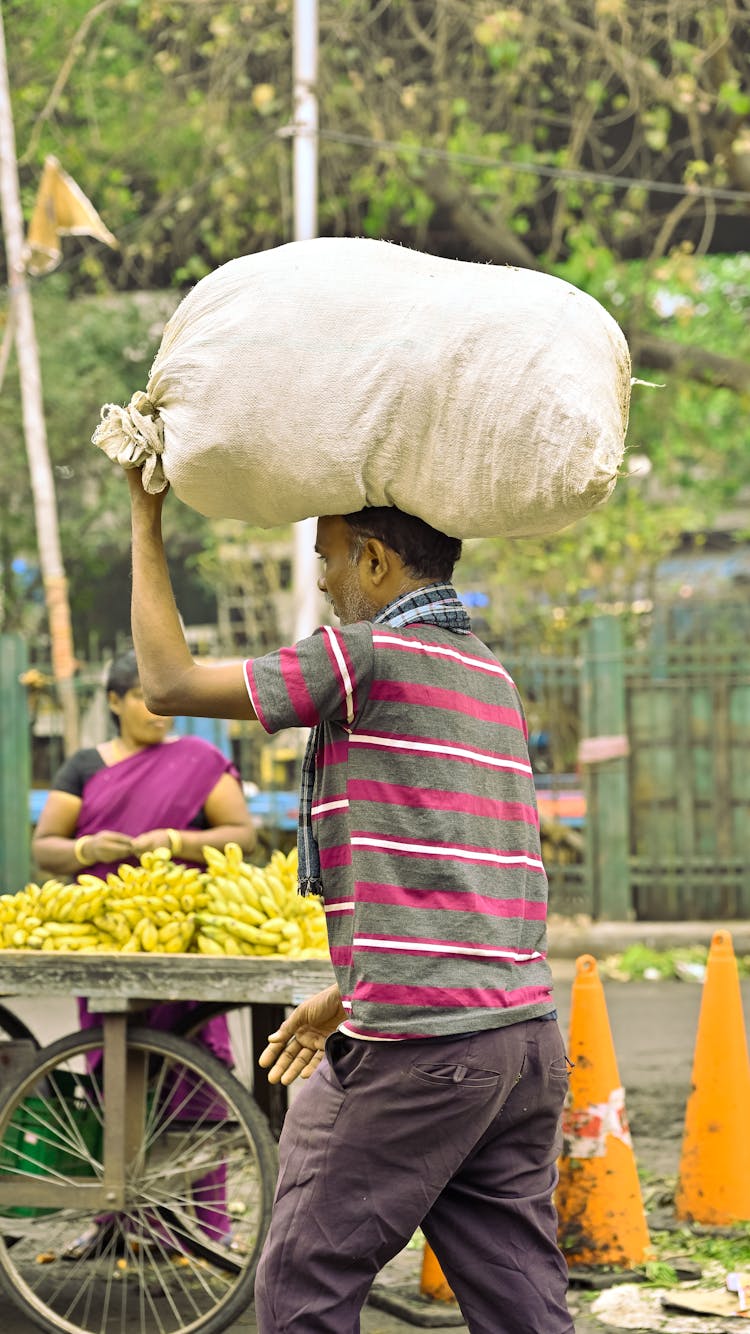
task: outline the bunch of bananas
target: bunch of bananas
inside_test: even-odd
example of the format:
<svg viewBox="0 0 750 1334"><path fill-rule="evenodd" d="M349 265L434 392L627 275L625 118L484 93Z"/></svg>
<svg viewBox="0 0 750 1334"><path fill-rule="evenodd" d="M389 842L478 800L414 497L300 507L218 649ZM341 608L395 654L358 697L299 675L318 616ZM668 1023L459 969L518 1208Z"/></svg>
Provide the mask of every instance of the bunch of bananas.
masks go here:
<svg viewBox="0 0 750 1334"><path fill-rule="evenodd" d="M144 853L138 866L124 864L104 879L83 873L71 884L50 878L43 885L29 884L19 894L0 895L0 948L111 953L199 953L215 955L284 955L290 958L326 957L328 944L321 902L296 895L296 850L287 856L277 851L264 869L244 863L240 846L230 842L223 851L205 847L206 870L174 864L167 848Z"/></svg>
<svg viewBox="0 0 750 1334"><path fill-rule="evenodd" d="M204 849L208 870L204 888L209 902L196 912L197 930L197 947L202 953L256 955L283 954L291 958L324 957L328 952L324 914L319 900L297 894L297 856L296 849L287 856L278 851L274 852L268 865L262 869L245 863L238 845L229 843L223 852L208 847Z"/></svg>

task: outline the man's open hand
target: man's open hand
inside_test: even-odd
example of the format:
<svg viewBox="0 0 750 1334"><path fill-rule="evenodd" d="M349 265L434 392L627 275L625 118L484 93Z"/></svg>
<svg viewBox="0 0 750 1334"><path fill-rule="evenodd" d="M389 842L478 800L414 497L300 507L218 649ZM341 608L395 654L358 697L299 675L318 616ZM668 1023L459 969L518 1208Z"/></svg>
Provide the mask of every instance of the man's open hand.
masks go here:
<svg viewBox="0 0 750 1334"><path fill-rule="evenodd" d="M259 1058L259 1065L268 1071L268 1082L289 1085L299 1076L308 1079L322 1059L326 1038L337 1029L345 1016L338 988L335 984L302 1003L293 1012L268 1039L268 1045Z"/></svg>

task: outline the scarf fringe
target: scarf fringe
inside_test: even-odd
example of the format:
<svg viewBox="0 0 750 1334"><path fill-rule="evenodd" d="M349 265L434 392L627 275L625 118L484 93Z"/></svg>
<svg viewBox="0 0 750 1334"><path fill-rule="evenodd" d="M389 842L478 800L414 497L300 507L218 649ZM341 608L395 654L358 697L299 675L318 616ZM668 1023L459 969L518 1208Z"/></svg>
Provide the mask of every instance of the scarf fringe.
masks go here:
<svg viewBox="0 0 750 1334"><path fill-rule="evenodd" d="M308 877L303 880L298 880L297 891L298 895L302 897L319 897L322 901L323 895L323 886L321 880Z"/></svg>

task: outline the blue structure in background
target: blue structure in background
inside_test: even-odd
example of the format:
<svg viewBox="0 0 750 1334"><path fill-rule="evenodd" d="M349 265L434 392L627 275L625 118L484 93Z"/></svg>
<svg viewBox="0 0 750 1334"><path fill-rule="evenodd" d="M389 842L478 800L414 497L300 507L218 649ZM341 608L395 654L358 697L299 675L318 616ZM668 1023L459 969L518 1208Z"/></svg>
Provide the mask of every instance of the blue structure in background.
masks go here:
<svg viewBox="0 0 750 1334"><path fill-rule="evenodd" d="M175 717L173 723L173 733L179 736L196 736L214 745L228 759L232 759L233 755L229 733L228 723L221 719L185 717Z"/></svg>

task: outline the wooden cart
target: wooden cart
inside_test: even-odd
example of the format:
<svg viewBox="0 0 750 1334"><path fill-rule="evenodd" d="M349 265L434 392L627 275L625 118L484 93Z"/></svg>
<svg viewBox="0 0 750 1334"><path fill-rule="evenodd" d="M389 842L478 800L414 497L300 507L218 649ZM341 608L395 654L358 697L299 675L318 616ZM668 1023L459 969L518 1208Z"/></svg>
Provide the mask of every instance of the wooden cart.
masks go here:
<svg viewBox="0 0 750 1334"><path fill-rule="evenodd" d="M101 1028L82 1030L36 1050L31 1042L0 1043L0 1286L39 1328L71 1334L219 1334L249 1305L259 1252L267 1226L276 1176L275 1139L286 1106L286 1089L269 1085L253 1058L256 1080L248 1066L232 1075L201 1043L201 1025L216 1012L241 1012L256 1053L289 1007L329 985L334 974L325 961L272 958L208 958L197 955L91 955L0 952L0 996L84 997L102 1017ZM163 1033L138 1021L151 1004L170 1000L201 1002L182 1034Z"/></svg>

